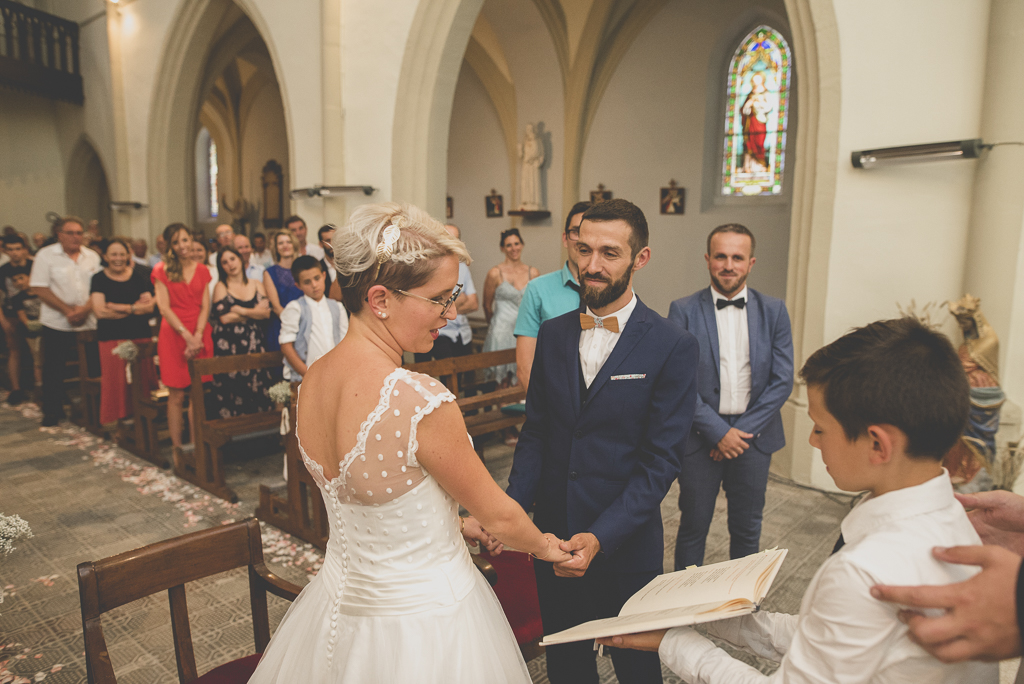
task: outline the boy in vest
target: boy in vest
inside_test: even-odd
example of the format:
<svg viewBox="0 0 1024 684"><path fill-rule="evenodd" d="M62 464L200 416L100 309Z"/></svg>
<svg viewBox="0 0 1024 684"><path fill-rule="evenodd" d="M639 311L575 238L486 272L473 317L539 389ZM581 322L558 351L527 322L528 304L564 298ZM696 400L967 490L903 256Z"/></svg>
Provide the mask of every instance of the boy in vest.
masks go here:
<svg viewBox="0 0 1024 684"><path fill-rule="evenodd" d="M288 304L281 313L281 330L279 340L284 357L283 374L286 380L300 382L307 371L308 367L338 344L347 332L348 326L347 313L340 303L325 296L326 273L320 261L312 256L304 255L295 259L291 269L294 280L304 295Z"/></svg>
<svg viewBox="0 0 1024 684"><path fill-rule="evenodd" d="M765 612L708 623L705 632L743 650L781 663L779 669L769 677L738 660L689 627L597 640L606 645L658 651L662 661L685 681L703 684L727 684L837 682L844 684L955 684L994 684L999 681L998 663L965 662L945 665L913 642L898 614L901 607L872 598L873 585L942 585L965 580L979 572L979 568L941 562L933 557L932 548L980 544L980 539L955 494L941 459L961 435L969 412L969 383L950 340L911 318L879 321L853 331L812 354L799 374L807 385L808 411L814 425L809 443L820 450L827 470L840 490L867 493L841 523L842 534L832 555L819 568L804 594L799 615Z"/></svg>

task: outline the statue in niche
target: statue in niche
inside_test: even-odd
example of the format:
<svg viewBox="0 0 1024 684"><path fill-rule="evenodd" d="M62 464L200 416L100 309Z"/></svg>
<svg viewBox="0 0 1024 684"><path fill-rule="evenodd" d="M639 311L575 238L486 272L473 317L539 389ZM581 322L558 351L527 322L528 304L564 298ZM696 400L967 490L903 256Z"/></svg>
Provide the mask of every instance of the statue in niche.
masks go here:
<svg viewBox="0 0 1024 684"><path fill-rule="evenodd" d="M518 156L521 162L520 183L520 209L526 211L536 211L542 209L541 168L545 160L543 143L537 135L533 124L527 124L523 143L518 146Z"/></svg>
<svg viewBox="0 0 1024 684"><path fill-rule="evenodd" d="M1000 413L1005 397L998 380L998 337L980 310L980 299L967 294L958 301L948 303L949 310L956 319L963 334L964 341L957 351L970 383L970 413L967 427L960 440L946 456L943 462L959 492L971 492L992 489L992 478L987 471L995 464L996 448L995 438L999 427Z"/></svg>
<svg viewBox="0 0 1024 684"><path fill-rule="evenodd" d="M757 72L751 76L751 90L741 108L743 131L743 171L747 173L767 172L768 166L765 145L768 117L773 108L772 98L766 86L765 73Z"/></svg>

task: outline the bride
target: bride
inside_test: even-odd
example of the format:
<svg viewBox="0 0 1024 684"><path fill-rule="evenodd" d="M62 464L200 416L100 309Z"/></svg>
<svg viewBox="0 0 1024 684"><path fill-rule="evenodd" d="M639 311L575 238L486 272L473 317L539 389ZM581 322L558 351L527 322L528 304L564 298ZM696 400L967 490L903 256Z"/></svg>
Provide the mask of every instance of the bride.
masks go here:
<svg viewBox="0 0 1024 684"><path fill-rule="evenodd" d="M463 538L495 539L549 561L568 560L554 535L540 533L521 508L498 487L474 452L454 396L433 378L401 368L403 351L428 352L446 322L456 317L459 263L471 261L463 243L418 208L394 204L362 205L332 240L345 305L352 317L344 340L312 366L302 382L295 429L304 461L321 490L330 521L330 537L322 570L302 591L281 622L250 683L530 682L529 676L511 630L493 591L472 563ZM473 518L459 518L460 502Z"/></svg>

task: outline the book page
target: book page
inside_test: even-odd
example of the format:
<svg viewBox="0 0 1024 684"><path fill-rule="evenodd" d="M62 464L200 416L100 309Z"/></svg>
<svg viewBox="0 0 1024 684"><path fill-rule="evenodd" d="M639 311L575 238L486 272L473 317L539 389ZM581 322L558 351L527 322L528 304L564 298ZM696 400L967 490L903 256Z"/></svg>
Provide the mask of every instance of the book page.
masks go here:
<svg viewBox="0 0 1024 684"><path fill-rule="evenodd" d="M752 613L756 608L753 604L740 599L726 610L720 610L723 603L717 602L695 606L683 610L675 609L656 611L636 615L622 616L591 621L549 636L545 636L540 644L547 645L581 641L632 633L704 623Z"/></svg>
<svg viewBox="0 0 1024 684"><path fill-rule="evenodd" d="M694 567L657 577L627 601L620 612L620 616L634 615L665 610L679 609L707 604L721 604L733 599L744 599L751 604L759 604L770 584L765 578L773 579L786 554L786 550L768 550L748 557L700 567Z"/></svg>

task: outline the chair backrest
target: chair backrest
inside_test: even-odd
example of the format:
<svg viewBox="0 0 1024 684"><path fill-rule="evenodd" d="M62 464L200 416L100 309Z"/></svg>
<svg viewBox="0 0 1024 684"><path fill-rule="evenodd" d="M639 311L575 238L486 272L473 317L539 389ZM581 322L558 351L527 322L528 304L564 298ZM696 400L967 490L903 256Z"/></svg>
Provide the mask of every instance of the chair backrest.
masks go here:
<svg viewBox="0 0 1024 684"><path fill-rule="evenodd" d="M217 356L199 359L193 359L188 362L191 383L189 395L194 417L194 442L201 446L203 429L202 425L206 420L205 394L206 390L202 383L202 376L207 375L227 373L251 369L282 368L284 355L279 351L248 354L242 354L230 356Z"/></svg>
<svg viewBox="0 0 1024 684"><path fill-rule="evenodd" d="M259 523L254 517L242 521L195 532L97 561L78 564L78 572L88 680L94 684L116 682L100 620L103 613L128 603L162 591L168 591L179 680L184 684L198 677L193 649L184 587L186 583L248 565L251 604L256 652L262 652L270 640L266 591L293 601L300 588L273 575L264 564Z"/></svg>

